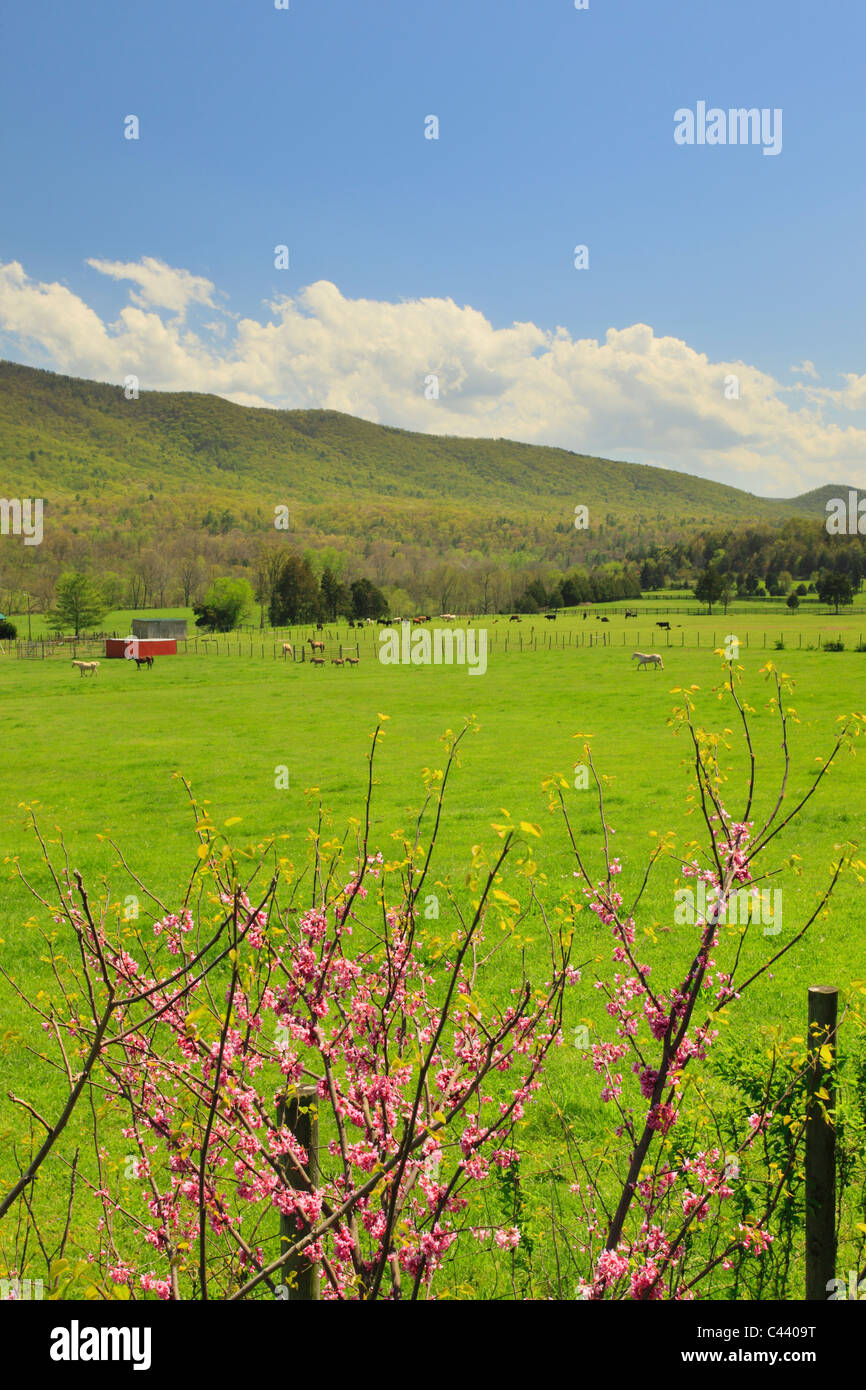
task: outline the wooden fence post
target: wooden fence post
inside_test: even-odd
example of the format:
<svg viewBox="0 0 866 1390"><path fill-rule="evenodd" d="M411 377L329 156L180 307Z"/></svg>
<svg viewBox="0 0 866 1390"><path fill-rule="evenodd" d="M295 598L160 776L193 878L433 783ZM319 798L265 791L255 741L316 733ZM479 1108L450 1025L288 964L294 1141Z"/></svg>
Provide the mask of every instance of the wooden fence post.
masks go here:
<svg viewBox="0 0 866 1390"><path fill-rule="evenodd" d="M284 1096L278 1101L277 1126L286 1125L307 1152L309 1160L306 1169L309 1181L303 1181L288 1158L283 1160L283 1171L288 1185L298 1190L310 1191L318 1186L320 1177L318 1150L319 1145L317 1089L315 1085L301 1085L294 1090L288 1099ZM320 1301L320 1284L318 1267L310 1263L302 1252L288 1261L282 1268L281 1281L288 1289L288 1301ZM295 1242L299 1234L295 1217L280 1216L281 1253Z"/></svg>
<svg viewBox="0 0 866 1390"><path fill-rule="evenodd" d="M831 986L811 986L808 991L808 1040L807 1105L805 1160L805 1219L806 1301L824 1301L829 1297L828 1286L835 1277L836 1249L835 1223L836 1168L835 1094L834 1071L835 1066L838 990Z"/></svg>

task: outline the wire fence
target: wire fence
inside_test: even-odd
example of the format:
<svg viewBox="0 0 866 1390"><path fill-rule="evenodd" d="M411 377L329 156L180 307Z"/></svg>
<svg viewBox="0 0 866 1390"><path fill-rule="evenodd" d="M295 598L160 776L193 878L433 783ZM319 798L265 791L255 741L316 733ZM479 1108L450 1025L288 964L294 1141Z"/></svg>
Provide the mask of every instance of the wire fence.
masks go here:
<svg viewBox="0 0 866 1390"><path fill-rule="evenodd" d="M486 630L488 651L517 652L620 647L638 650L679 648L714 651L725 648L731 639L730 624L716 630L633 626L613 632L594 628L537 627L538 616L524 617L517 628L504 619L468 619L474 631ZM276 629L195 636L177 639L177 653L204 658L239 658L306 663L312 660L349 661L378 656L380 626L350 628L343 624L329 624L310 638L309 627ZM20 659L105 659L105 639L119 636L114 633L94 633L71 637L49 637L5 643L5 652ZM866 650L863 633L859 633L856 644L846 643L841 632L832 637L813 631L794 630L790 625L774 631L769 628L761 633L745 630L737 640L743 650ZM430 631L431 624L413 630ZM457 632L450 624L444 631Z"/></svg>

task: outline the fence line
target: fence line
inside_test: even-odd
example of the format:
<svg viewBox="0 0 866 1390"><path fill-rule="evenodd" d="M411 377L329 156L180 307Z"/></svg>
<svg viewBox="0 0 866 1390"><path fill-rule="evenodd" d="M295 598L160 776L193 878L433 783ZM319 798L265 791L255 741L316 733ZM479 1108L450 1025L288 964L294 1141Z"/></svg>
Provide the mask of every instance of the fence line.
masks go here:
<svg viewBox="0 0 866 1390"><path fill-rule="evenodd" d="M475 630L486 629L489 651L545 651L617 646L641 649L659 647L717 651L731 634L720 628L711 630L676 628L669 629L629 627L614 633L593 627L542 627L534 622L518 627L475 619ZM194 635L177 639L179 654L227 656L307 662L312 654L308 624L300 628L269 629L266 636L258 628L246 636L231 634ZM834 639L820 633L780 628L776 631L751 632L746 629L738 640L744 650L825 649L839 645L848 650L865 650L863 632L846 646L840 631ZM82 634L79 638L51 636L5 643L6 651L20 659L44 659L103 655L106 634ZM343 628L336 624L323 628L313 640L323 641L325 660L377 655L379 648L379 627ZM291 654L283 651L284 641L293 647Z"/></svg>

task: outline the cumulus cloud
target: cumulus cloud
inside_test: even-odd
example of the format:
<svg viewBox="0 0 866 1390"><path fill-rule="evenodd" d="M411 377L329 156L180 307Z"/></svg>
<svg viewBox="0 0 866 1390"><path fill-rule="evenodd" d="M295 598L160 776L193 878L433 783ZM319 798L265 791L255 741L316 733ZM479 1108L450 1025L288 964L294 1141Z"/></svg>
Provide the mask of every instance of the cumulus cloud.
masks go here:
<svg viewBox="0 0 866 1390"><path fill-rule="evenodd" d="M749 363L713 361L680 339L658 335L645 323L609 329L603 340L575 337L564 328L521 323L497 329L479 309L432 297L399 303L345 297L336 285L323 280L265 305L261 316L228 321L207 315L196 332L188 322L194 310L219 308L213 282L146 257L138 264L90 260L99 272L135 285L115 322L105 322L78 296L60 284L33 283L16 261L0 267L0 345L71 374L120 382L133 371L144 389L210 391L244 405L335 409L378 422L427 432L510 438L661 465L726 481L762 494L787 495L825 483L863 480L866 430L841 421L845 412L866 408L866 378L848 374L837 392L804 381L788 387ZM815 368L808 360L793 370L811 378Z"/></svg>
<svg viewBox="0 0 866 1390"><path fill-rule="evenodd" d="M138 285L139 289L130 292L131 302L144 310L156 307L170 309L182 319L192 303L215 307L213 297L214 285L204 277L196 276L184 269L176 269L152 257L144 257L139 263L133 263L88 259L87 264L100 273L121 281L130 281Z"/></svg>

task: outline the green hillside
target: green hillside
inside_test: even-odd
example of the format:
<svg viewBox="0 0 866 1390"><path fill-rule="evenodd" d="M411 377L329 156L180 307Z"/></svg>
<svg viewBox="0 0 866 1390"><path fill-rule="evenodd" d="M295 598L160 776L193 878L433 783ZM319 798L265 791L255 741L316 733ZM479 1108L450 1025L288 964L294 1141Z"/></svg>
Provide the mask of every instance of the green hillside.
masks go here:
<svg viewBox="0 0 866 1390"><path fill-rule="evenodd" d="M847 484L836 483L824 485L791 499L790 506L803 515L823 518L827 516L826 504L830 499L843 498L847 501L849 488Z"/></svg>
<svg viewBox="0 0 866 1390"><path fill-rule="evenodd" d="M612 523L676 519L680 526L780 520L795 514L823 515L824 490L791 500L765 499L723 484L673 471L509 441L425 435L381 426L329 410L289 411L241 407L216 396L192 393L144 392L138 400L126 400L120 387L67 377L9 362L0 362L0 461L5 495L44 496L47 505L103 497L103 521L121 499L140 503L157 494L191 513L205 506L223 505L259 513L282 501L304 509L352 497L356 503L392 502L400 514L430 502L458 511L468 505L488 513L556 515L564 527L578 502Z"/></svg>

